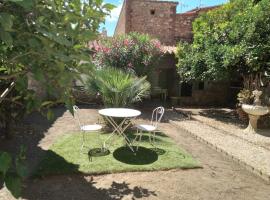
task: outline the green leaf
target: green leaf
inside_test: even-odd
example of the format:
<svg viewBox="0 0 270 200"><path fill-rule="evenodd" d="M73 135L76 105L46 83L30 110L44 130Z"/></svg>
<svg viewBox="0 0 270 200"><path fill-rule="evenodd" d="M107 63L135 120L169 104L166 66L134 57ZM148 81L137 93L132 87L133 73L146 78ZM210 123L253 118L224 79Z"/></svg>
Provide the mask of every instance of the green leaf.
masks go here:
<svg viewBox="0 0 270 200"><path fill-rule="evenodd" d="M20 152L16 157L16 162L15 160L16 167L16 171L18 175L22 178L26 177L28 174L28 172L26 164L26 147L24 146L20 146Z"/></svg>
<svg viewBox="0 0 270 200"><path fill-rule="evenodd" d="M32 47L37 48L41 46L40 42L36 39L32 38L31 37L28 41L29 45Z"/></svg>
<svg viewBox="0 0 270 200"><path fill-rule="evenodd" d="M69 97L67 100L66 98L65 104L68 110L69 110L72 115L74 115L74 112L73 107L74 103Z"/></svg>
<svg viewBox="0 0 270 200"><path fill-rule="evenodd" d="M112 4L105 4L103 7L108 10L111 10L115 8L116 6Z"/></svg>
<svg viewBox="0 0 270 200"><path fill-rule="evenodd" d="M28 174L28 172L27 167L25 162L21 160L17 160L16 163L16 171L19 176L22 177L22 178L27 176Z"/></svg>
<svg viewBox="0 0 270 200"><path fill-rule="evenodd" d="M13 42L13 40L10 34L10 33L7 32L0 29L0 38L6 45L11 46Z"/></svg>
<svg viewBox="0 0 270 200"><path fill-rule="evenodd" d="M13 24L12 15L11 15L7 13L0 13L0 22L2 26L4 29L5 30L10 30L12 28Z"/></svg>
<svg viewBox="0 0 270 200"><path fill-rule="evenodd" d="M80 36L80 37L86 41L90 41L96 39L96 34L92 32L88 31L85 31L81 33Z"/></svg>
<svg viewBox="0 0 270 200"><path fill-rule="evenodd" d="M28 85L28 80L26 76L22 76L18 78L16 82L16 85L15 86L18 91L23 91L27 89Z"/></svg>
<svg viewBox="0 0 270 200"><path fill-rule="evenodd" d="M57 36L55 33L46 31L42 29L38 29L39 32L43 34L43 36L44 36L62 45L64 45L68 47L69 47L73 44L71 42L64 37L59 35Z"/></svg>
<svg viewBox="0 0 270 200"><path fill-rule="evenodd" d="M40 82L40 81L44 81L45 78L43 73L42 69L38 68L34 69L33 70L33 75L35 79L36 80Z"/></svg>
<svg viewBox="0 0 270 200"><path fill-rule="evenodd" d="M25 0L8 0L6 1L13 2L21 2Z"/></svg>
<svg viewBox="0 0 270 200"><path fill-rule="evenodd" d="M0 155L0 172L2 172L5 177L5 175L6 173L10 167L12 162L12 157L6 152L1 152Z"/></svg>
<svg viewBox="0 0 270 200"><path fill-rule="evenodd" d="M15 198L18 198L19 197L21 193L21 189L22 183L21 179L18 175L11 173L9 173L5 178L5 184L7 188Z"/></svg>
<svg viewBox="0 0 270 200"><path fill-rule="evenodd" d="M42 101L41 107L45 107L53 104L55 102L51 101L44 101L43 103Z"/></svg>
<svg viewBox="0 0 270 200"><path fill-rule="evenodd" d="M47 115L47 119L49 120L53 120L54 118L54 114L52 110L48 110Z"/></svg>
<svg viewBox="0 0 270 200"><path fill-rule="evenodd" d="M24 9L29 10L33 7L34 3L34 1L32 0L24 0L20 1L16 1L16 3L24 8Z"/></svg>
<svg viewBox="0 0 270 200"><path fill-rule="evenodd" d="M98 7L99 6L103 3L103 0L97 0L95 1Z"/></svg>

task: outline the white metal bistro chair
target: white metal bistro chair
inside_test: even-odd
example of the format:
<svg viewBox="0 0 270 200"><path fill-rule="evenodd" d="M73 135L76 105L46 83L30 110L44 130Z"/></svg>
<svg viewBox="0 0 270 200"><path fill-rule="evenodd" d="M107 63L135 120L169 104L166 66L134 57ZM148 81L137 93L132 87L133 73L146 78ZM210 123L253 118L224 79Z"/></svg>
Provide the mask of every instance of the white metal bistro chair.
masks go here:
<svg viewBox="0 0 270 200"><path fill-rule="evenodd" d="M81 110L77 107L79 106L74 105L73 108L74 113L74 117L76 120L79 126L80 130L82 134L82 139L81 152L82 154L83 150L86 146L85 147L86 143L86 138L85 136L86 132L97 132L101 130L102 128L102 126L98 124L93 124L87 125L83 124L79 116L79 110Z"/></svg>
<svg viewBox="0 0 270 200"><path fill-rule="evenodd" d="M155 148L154 142L155 144L155 136L156 132L159 132L158 128L158 124L159 124L164 114L164 107L158 107L154 109L152 113L151 122L150 124L140 124L136 125L137 131L136 137L135 137L134 141L137 141L137 138L139 138L138 142L141 142L142 134L144 132L148 132L150 133L149 137L149 141ZM136 149L138 150L138 143Z"/></svg>

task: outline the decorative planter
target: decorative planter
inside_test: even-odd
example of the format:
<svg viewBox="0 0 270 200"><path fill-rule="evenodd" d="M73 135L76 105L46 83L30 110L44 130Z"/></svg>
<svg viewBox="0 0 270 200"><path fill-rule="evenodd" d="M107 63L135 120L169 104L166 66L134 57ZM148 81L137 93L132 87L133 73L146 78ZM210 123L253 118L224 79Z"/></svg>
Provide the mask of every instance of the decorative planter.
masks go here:
<svg viewBox="0 0 270 200"><path fill-rule="evenodd" d="M244 132L249 133L257 133L257 128L258 130L257 124L258 120L261 116L265 115L269 112L268 107L265 106L255 105L242 104L242 108L249 116L249 123L248 127L244 130Z"/></svg>
<svg viewBox="0 0 270 200"><path fill-rule="evenodd" d="M248 123L249 120L248 115L246 112L245 113L241 107L237 107L236 109L237 115L238 113L238 118L242 121L246 123Z"/></svg>

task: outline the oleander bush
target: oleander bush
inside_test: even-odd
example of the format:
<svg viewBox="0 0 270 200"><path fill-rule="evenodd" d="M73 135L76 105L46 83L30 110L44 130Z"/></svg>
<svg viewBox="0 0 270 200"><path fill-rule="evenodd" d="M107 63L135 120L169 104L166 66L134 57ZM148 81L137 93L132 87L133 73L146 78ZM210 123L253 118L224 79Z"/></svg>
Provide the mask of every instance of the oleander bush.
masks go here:
<svg viewBox="0 0 270 200"><path fill-rule="evenodd" d="M137 76L143 76L147 75L155 65L158 60L163 54L159 40L151 38L148 34L141 34L134 32L126 35L122 35L116 36L112 38L101 38L100 40L96 41L91 44L91 48L93 51L93 59L98 67L112 67L121 69L129 72L134 71Z"/></svg>

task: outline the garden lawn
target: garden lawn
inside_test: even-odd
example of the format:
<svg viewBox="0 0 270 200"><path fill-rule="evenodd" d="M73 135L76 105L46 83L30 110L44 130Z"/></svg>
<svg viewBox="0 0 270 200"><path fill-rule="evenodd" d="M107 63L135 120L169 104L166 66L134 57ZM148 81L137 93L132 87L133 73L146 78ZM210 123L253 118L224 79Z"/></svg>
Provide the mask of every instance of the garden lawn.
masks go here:
<svg viewBox="0 0 270 200"><path fill-rule="evenodd" d="M158 148L154 148L149 142L147 134L143 135L139 150L134 154L129 148L124 146L124 141L122 137L116 136L114 138L114 144L109 149L109 154L108 151L104 153L96 152L97 148L101 146L101 141L104 141L110 134L90 133L86 133L87 144L91 147L91 150L85 149L83 153L80 152L82 138L80 133L73 133L75 134L65 136L61 138L46 152L45 156L42 160L37 169L35 175L44 175L65 174L74 173L97 174L137 171L142 171L165 170L178 168L187 169L200 167L199 163L190 155L182 149L181 149L174 143L172 139L161 133L156 135L156 141L155 146ZM129 132L128 136L132 139L135 135Z"/></svg>

